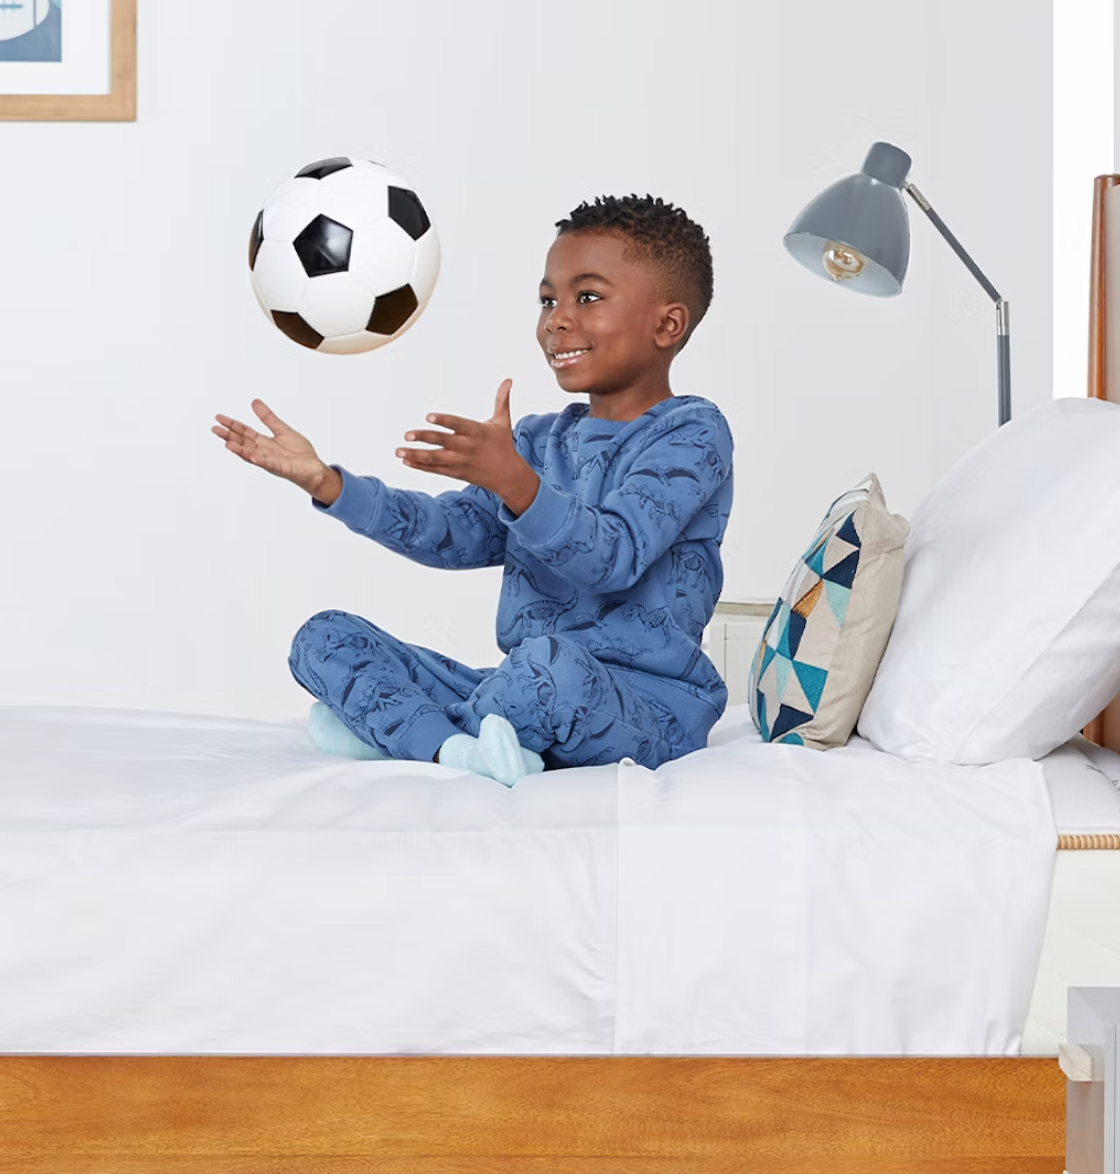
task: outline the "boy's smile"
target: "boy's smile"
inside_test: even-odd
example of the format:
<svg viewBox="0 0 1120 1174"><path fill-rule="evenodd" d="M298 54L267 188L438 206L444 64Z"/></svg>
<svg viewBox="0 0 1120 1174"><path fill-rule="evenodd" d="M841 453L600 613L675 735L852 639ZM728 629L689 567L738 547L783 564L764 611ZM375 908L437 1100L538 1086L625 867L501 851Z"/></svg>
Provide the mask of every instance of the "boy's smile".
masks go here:
<svg viewBox="0 0 1120 1174"><path fill-rule="evenodd" d="M668 303L656 287L655 276L649 267L627 260L624 255L631 243L617 234L599 231L561 233L550 248L541 285L537 340L564 391L589 394L592 416L633 420L650 406L672 394L668 384L668 368L688 324L688 308L681 303Z"/></svg>
<svg viewBox="0 0 1120 1174"><path fill-rule="evenodd" d="M588 353L590 348L563 351L549 351L552 367L557 370L564 369L571 366L583 355Z"/></svg>

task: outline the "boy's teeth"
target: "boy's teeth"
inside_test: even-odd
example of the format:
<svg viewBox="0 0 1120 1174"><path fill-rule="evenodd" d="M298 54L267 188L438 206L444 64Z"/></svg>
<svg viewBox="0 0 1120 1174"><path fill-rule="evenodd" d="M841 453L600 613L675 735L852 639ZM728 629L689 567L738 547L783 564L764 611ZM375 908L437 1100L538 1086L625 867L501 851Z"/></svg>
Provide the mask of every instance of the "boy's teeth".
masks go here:
<svg viewBox="0 0 1120 1174"><path fill-rule="evenodd" d="M560 360L571 358L586 352L586 349L554 354L553 359Z"/></svg>

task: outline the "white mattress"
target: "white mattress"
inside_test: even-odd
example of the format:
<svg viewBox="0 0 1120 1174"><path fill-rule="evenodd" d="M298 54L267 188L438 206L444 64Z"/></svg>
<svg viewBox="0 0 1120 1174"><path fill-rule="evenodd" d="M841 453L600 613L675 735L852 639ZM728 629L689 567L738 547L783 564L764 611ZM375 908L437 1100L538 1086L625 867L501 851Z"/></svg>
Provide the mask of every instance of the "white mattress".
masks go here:
<svg viewBox="0 0 1120 1174"><path fill-rule="evenodd" d="M297 725L105 710L0 708L0 1053L949 1054L1018 1052L1045 927L1055 834L1043 767L1023 760L982 768L941 768L884 756L859 739L829 754L762 744L741 705L727 713L705 749L651 772L632 764L547 772L508 788L437 764L333 760L317 753Z"/></svg>
<svg viewBox="0 0 1120 1174"><path fill-rule="evenodd" d="M1120 850L1063 850L1057 857L1043 947L1022 1041L1023 1055L1054 1055L1065 1038L1068 988L1072 986L1120 986ZM1057 831L1077 835L1120 835L1120 756L1095 746L1079 736L1043 761Z"/></svg>

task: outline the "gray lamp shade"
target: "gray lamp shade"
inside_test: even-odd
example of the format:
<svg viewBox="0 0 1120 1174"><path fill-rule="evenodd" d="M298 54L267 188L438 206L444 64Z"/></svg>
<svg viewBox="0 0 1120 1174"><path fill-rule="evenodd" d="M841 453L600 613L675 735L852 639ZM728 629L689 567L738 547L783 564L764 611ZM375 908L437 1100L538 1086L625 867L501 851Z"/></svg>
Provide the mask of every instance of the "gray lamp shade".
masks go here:
<svg viewBox="0 0 1120 1174"><path fill-rule="evenodd" d="M880 142L873 145L860 172L836 182L819 195L801 212L783 239L789 253L810 271L851 290L873 296L891 296L900 294L909 262L909 219L901 188L910 169L910 156L892 145Z"/></svg>

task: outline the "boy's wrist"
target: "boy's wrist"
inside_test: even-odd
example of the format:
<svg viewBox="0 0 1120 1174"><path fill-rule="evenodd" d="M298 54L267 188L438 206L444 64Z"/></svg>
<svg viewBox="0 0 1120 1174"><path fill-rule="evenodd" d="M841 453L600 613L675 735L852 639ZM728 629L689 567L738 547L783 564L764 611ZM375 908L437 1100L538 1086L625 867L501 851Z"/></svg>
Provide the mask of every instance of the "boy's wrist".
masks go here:
<svg viewBox="0 0 1120 1174"><path fill-rule="evenodd" d="M507 486L497 495L511 513L519 517L530 507L535 499L540 483L540 477L524 459L520 458L514 469Z"/></svg>
<svg viewBox="0 0 1120 1174"><path fill-rule="evenodd" d="M343 485L341 475L334 469L329 466L324 466L323 472L313 485L309 486L308 490L312 497L321 504L328 507L336 501L342 492Z"/></svg>

